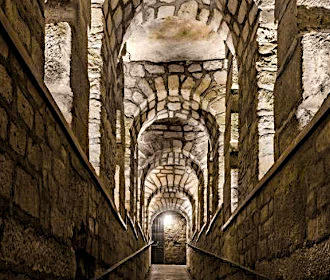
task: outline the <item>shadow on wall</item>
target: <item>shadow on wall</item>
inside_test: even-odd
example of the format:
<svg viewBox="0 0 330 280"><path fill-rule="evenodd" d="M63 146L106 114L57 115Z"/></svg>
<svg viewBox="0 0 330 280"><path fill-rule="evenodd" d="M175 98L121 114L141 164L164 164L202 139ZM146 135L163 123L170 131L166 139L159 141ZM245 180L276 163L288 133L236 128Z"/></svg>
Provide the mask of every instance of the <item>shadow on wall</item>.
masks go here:
<svg viewBox="0 0 330 280"><path fill-rule="evenodd" d="M82 223L80 227L80 229L76 228L75 227L73 238L73 243L75 248L76 262L76 278L74 279L85 279L90 279L94 277L96 275L94 275L96 267L95 262L95 258L90 255L86 253L86 249L88 238L88 231L86 230L86 226Z"/></svg>

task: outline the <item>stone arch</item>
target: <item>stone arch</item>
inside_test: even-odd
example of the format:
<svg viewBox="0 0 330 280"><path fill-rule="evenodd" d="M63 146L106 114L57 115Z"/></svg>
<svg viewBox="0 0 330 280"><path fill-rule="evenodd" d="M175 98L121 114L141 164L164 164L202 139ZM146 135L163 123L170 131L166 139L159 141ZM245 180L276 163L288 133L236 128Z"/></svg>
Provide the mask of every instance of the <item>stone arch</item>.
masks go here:
<svg viewBox="0 0 330 280"><path fill-rule="evenodd" d="M269 53L258 53L260 50L258 43L262 44L259 39L268 32L263 32L269 25L266 21L268 20L267 13L268 9L263 1L258 2L257 4L253 1L215 1L212 5L215 3L223 17L224 27L228 29L228 39L226 43L231 51L236 56L239 63L240 81L241 84L250 85L245 92L241 94L243 99L242 104L248 99L253 100L246 104L254 104L254 117L251 119L245 117L246 111L242 110L240 118L244 120L243 128L248 127L253 128L244 132L241 141L246 137L251 138L249 145L239 152L242 159L246 157L253 158L258 162L259 153L251 147L258 147L258 152L261 143L258 139L268 135L263 135L260 127L258 127L259 120L262 120L263 116L258 113L265 109L260 107L262 103L257 97L258 95L262 99L265 89L268 93L273 91L262 84L264 76L272 76L273 72L267 70L262 64L264 57L269 56ZM119 6L123 4L112 3L112 7L107 10L107 21L110 17L111 40L112 41L110 49L117 59L121 43L130 21L136 12L141 12L136 10L140 3L138 0L135 4L129 3L124 7ZM250 179L255 176L247 176L245 171L241 170L240 175L240 184L250 188L257 183ZM249 174L259 173L259 166L252 165L248 167ZM270 48L271 55L274 56L274 49ZM266 45L262 51L267 50ZM252 83L255 78L257 81ZM250 77L247 73L251 73Z"/></svg>
<svg viewBox="0 0 330 280"><path fill-rule="evenodd" d="M192 195L183 188L178 186L178 187L175 188L175 193L181 194L185 196L189 199L192 209L191 217L189 217L189 221L191 222L191 229L194 230L196 226L196 214L197 216L196 209L196 203ZM150 203L154 197L158 195L158 194L169 193L170 193L169 188L165 186L155 190L148 199L148 201L146 205L146 210L145 218L146 216L146 221L148 224L149 215L149 211L148 211ZM152 223L152 216L151 218L151 225ZM148 228L148 225L145 227Z"/></svg>
<svg viewBox="0 0 330 280"><path fill-rule="evenodd" d="M152 201L149 205L147 223L147 225L150 225L155 216L161 212L172 210L173 211L179 211L184 214L184 215L187 219L189 226L190 230L192 227L192 208L188 199L184 200L183 197L179 198L169 197L164 196L164 193L157 202L156 200L155 202L156 197L154 197ZM151 203L154 202L154 205ZM152 208L150 211L150 207Z"/></svg>
<svg viewBox="0 0 330 280"><path fill-rule="evenodd" d="M186 213L181 209L174 208L170 207L166 208L166 207L162 209L159 209L157 212L153 213L152 217L150 219L150 225L152 225L155 218L163 213L168 211L172 211L178 213L183 216L186 220L188 227L188 231L189 235L191 235L193 231L189 229L190 222L188 214ZM149 231L149 227L148 226L147 232ZM149 232L150 237L151 236L151 232ZM150 229L151 231L151 226Z"/></svg>

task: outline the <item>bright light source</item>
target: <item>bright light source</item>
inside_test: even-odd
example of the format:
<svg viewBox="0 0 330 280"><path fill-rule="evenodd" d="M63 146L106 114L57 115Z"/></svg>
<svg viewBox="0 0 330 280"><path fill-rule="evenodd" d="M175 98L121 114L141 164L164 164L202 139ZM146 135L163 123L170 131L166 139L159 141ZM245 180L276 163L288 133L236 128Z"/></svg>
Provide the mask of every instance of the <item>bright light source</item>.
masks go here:
<svg viewBox="0 0 330 280"><path fill-rule="evenodd" d="M170 215L165 215L164 218L164 225L166 225L167 226L172 224L172 216Z"/></svg>

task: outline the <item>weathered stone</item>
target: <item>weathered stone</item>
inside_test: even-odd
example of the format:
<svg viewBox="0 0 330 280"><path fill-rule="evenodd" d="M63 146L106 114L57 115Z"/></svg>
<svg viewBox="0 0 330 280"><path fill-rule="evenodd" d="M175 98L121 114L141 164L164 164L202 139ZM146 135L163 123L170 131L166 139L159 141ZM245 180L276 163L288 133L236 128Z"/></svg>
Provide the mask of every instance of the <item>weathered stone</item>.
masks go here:
<svg viewBox="0 0 330 280"><path fill-rule="evenodd" d="M181 107L181 103L168 103L167 105L169 109L170 110L175 111L180 109Z"/></svg>
<svg viewBox="0 0 330 280"><path fill-rule="evenodd" d="M166 98L167 94L164 83L164 80L160 77L159 77L155 79L155 86L157 91L158 97L158 98L160 101Z"/></svg>
<svg viewBox="0 0 330 280"><path fill-rule="evenodd" d="M301 128L307 124L315 114L320 107L330 91L330 72L327 61L323 59L329 56L330 42L328 33L310 33L312 34L305 35L302 40L303 52L303 75L302 79L303 83L303 102L298 106L297 115Z"/></svg>
<svg viewBox="0 0 330 280"><path fill-rule="evenodd" d="M4 38L0 35L0 55L1 55L5 58L9 57L8 56L9 50L7 45L5 41L4 42Z"/></svg>
<svg viewBox="0 0 330 280"><path fill-rule="evenodd" d="M178 73L183 73L184 71L184 67L181 65L173 64L169 66L169 72Z"/></svg>
<svg viewBox="0 0 330 280"><path fill-rule="evenodd" d="M247 7L246 0L242 0L239 11L238 16L238 22L241 23L244 21L245 17L247 14Z"/></svg>
<svg viewBox="0 0 330 280"><path fill-rule="evenodd" d="M9 142L11 146L15 151L21 155L23 155L25 154L26 144L26 134L25 130L19 127L12 123L11 124L10 129Z"/></svg>
<svg viewBox="0 0 330 280"><path fill-rule="evenodd" d="M155 65L150 65L146 64L145 67L145 68L149 73L154 74L163 74L165 71L163 66Z"/></svg>
<svg viewBox="0 0 330 280"><path fill-rule="evenodd" d="M134 77L143 77L145 76L145 72L143 66L139 64L132 64L130 67L130 74Z"/></svg>
<svg viewBox="0 0 330 280"><path fill-rule="evenodd" d="M37 182L33 178L22 169L18 168L16 178L14 192L14 200L16 204L20 206L23 210L28 212L31 216L38 217L39 215L39 204L40 206L39 193Z"/></svg>
<svg viewBox="0 0 330 280"><path fill-rule="evenodd" d="M32 107L28 101L20 90L18 90L17 104L18 112L21 116L22 118L31 130L33 124L34 118L34 113Z"/></svg>
<svg viewBox="0 0 330 280"><path fill-rule="evenodd" d="M158 18L165 18L171 16L173 16L175 9L175 7L173 6L161 6L158 10Z"/></svg>
<svg viewBox="0 0 330 280"><path fill-rule="evenodd" d="M222 85L226 84L227 78L226 71L218 71L214 73L214 78L217 83L217 84Z"/></svg>
<svg viewBox="0 0 330 280"><path fill-rule="evenodd" d="M176 75L172 75L168 77L168 81L169 95L176 96L174 95L178 95L179 87L179 77Z"/></svg>
<svg viewBox="0 0 330 280"><path fill-rule="evenodd" d="M209 71L221 69L222 67L222 61L210 61L208 62L204 62L203 66L204 68L205 69Z"/></svg>
<svg viewBox="0 0 330 280"><path fill-rule="evenodd" d="M123 14L122 9L119 5L115 12L113 17L116 29L117 27L118 29L118 27L121 23L122 22L122 18Z"/></svg>
<svg viewBox="0 0 330 280"><path fill-rule="evenodd" d="M210 11L206 9L202 9L199 15L199 20L204 23L206 24L208 20L210 12L208 12Z"/></svg>
<svg viewBox="0 0 330 280"><path fill-rule="evenodd" d="M5 140L7 137L8 118L6 111L0 107L0 138L3 140Z"/></svg>
<svg viewBox="0 0 330 280"><path fill-rule="evenodd" d="M201 65L197 64L191 64L193 65L189 66L188 71L191 72L198 72L202 70L202 69Z"/></svg>
<svg viewBox="0 0 330 280"><path fill-rule="evenodd" d="M1 64L0 66L0 94L8 101L6 102L11 102L12 100L13 89L12 88L11 79L8 74L5 68Z"/></svg>
<svg viewBox="0 0 330 280"><path fill-rule="evenodd" d="M8 158L7 158L2 154L0 154L0 182L1 180L0 189L0 194L6 198L9 199L11 194L12 181L13 179L14 165L13 161Z"/></svg>
<svg viewBox="0 0 330 280"><path fill-rule="evenodd" d="M189 1L187 2L182 4L178 12L178 16L185 18L191 19L195 19L197 15L198 6L197 2L193 1Z"/></svg>
<svg viewBox="0 0 330 280"><path fill-rule="evenodd" d="M141 80L139 84L139 88L142 90L143 94L144 94L148 97L153 96L154 93L149 84L146 80L142 79L144 80Z"/></svg>
<svg viewBox="0 0 330 280"><path fill-rule="evenodd" d="M228 8L230 12L230 13L234 15L236 13L238 5L238 1L236 0L232 0L228 2Z"/></svg>

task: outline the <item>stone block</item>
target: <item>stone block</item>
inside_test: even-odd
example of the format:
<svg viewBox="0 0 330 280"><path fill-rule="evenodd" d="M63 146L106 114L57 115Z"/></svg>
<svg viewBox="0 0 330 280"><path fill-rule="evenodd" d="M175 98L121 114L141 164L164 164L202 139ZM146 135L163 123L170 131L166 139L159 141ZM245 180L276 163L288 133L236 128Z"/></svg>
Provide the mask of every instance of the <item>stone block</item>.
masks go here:
<svg viewBox="0 0 330 280"><path fill-rule="evenodd" d="M36 170L40 170L42 162L41 161L41 156L42 152L40 147L38 143L35 142L31 139L28 140L27 157L29 161L36 169Z"/></svg>
<svg viewBox="0 0 330 280"><path fill-rule="evenodd" d="M12 100L13 91L12 84L12 80L9 75L4 66L0 65L0 96L4 98L5 98L6 101L10 103Z"/></svg>
<svg viewBox="0 0 330 280"><path fill-rule="evenodd" d="M319 109L324 101L328 97L330 90L330 71L329 67L330 55L329 48L330 50L330 40L329 33L325 32L313 32L303 36L301 43L302 45L302 84L303 92L302 96L303 100L297 109L297 116L301 130L310 121Z"/></svg>
<svg viewBox="0 0 330 280"><path fill-rule="evenodd" d="M282 67L282 65L290 47L294 40L295 36L298 32L297 24L296 21L296 17L291 15L297 14L296 13L296 2L294 1L288 1L288 5L286 9L284 14L278 24L278 47L279 45L278 52L278 65ZM290 36L287 35L290 34Z"/></svg>
<svg viewBox="0 0 330 280"><path fill-rule="evenodd" d="M183 3L179 9L178 14L179 17L190 19L196 19L198 7L198 3L195 1L190 1Z"/></svg>
<svg viewBox="0 0 330 280"><path fill-rule="evenodd" d="M32 129L34 118L34 114L33 109L31 105L27 99L19 89L17 92L17 105L18 113L19 113L21 117L30 129Z"/></svg>
<svg viewBox="0 0 330 280"><path fill-rule="evenodd" d="M238 0L231 0L233 1L229 1L228 4L228 10L229 10L231 14L235 15L236 12L238 7Z"/></svg>
<svg viewBox="0 0 330 280"><path fill-rule="evenodd" d="M150 74L161 74L165 73L165 71L163 66L155 65L149 65L147 64L146 63L145 68Z"/></svg>
<svg viewBox="0 0 330 280"><path fill-rule="evenodd" d="M299 69L301 69L301 48L298 46L296 49L290 62L286 67L284 71L281 76L277 80L275 86L275 97L274 101L275 119L275 127L279 129L282 125L288 118L290 113L294 110L298 103L301 97L301 74Z"/></svg>
<svg viewBox="0 0 330 280"><path fill-rule="evenodd" d="M4 57L5 58L7 58L9 53L9 49L7 44L4 39L2 35L0 35L0 55Z"/></svg>
<svg viewBox="0 0 330 280"><path fill-rule="evenodd" d="M75 277L76 265L75 255L74 251L71 247L60 244L52 238L48 238L35 231L30 224L22 224L12 219L10 221L6 221L2 237L2 246L1 250L3 258L5 258L8 265L15 265L18 263L24 267L29 268L29 272L24 273L28 275L32 272L40 275L44 273L51 274L55 278L65 278L69 279ZM26 280L31 278L21 278L16 274L14 279L19 279Z"/></svg>
<svg viewBox="0 0 330 280"><path fill-rule="evenodd" d="M158 16L156 17L161 18L165 18L171 16L173 16L175 9L175 7L173 6L161 6L158 10Z"/></svg>
<svg viewBox="0 0 330 280"><path fill-rule="evenodd" d="M15 150L18 153L23 156L25 154L26 146L26 132L24 129L17 126L13 123L12 122L10 126L9 143L14 151Z"/></svg>
<svg viewBox="0 0 330 280"><path fill-rule="evenodd" d="M3 108L0 107L0 137L2 140L6 140L7 136L8 128L7 130L8 124L8 116L6 112Z"/></svg>
<svg viewBox="0 0 330 280"><path fill-rule="evenodd" d="M329 149L330 135L330 121L327 122L327 123L320 133L317 137L316 142L316 150L319 154L320 153L326 152L327 149Z"/></svg>
<svg viewBox="0 0 330 280"><path fill-rule="evenodd" d="M9 199L11 194L11 190L13 177L14 167L14 162L3 154L0 154L0 192L1 196L5 197L5 198Z"/></svg>
<svg viewBox="0 0 330 280"><path fill-rule="evenodd" d="M36 180L30 175L22 169L18 167L17 171L14 190L14 202L30 215L34 217L39 217L39 213L40 201L38 185Z"/></svg>

